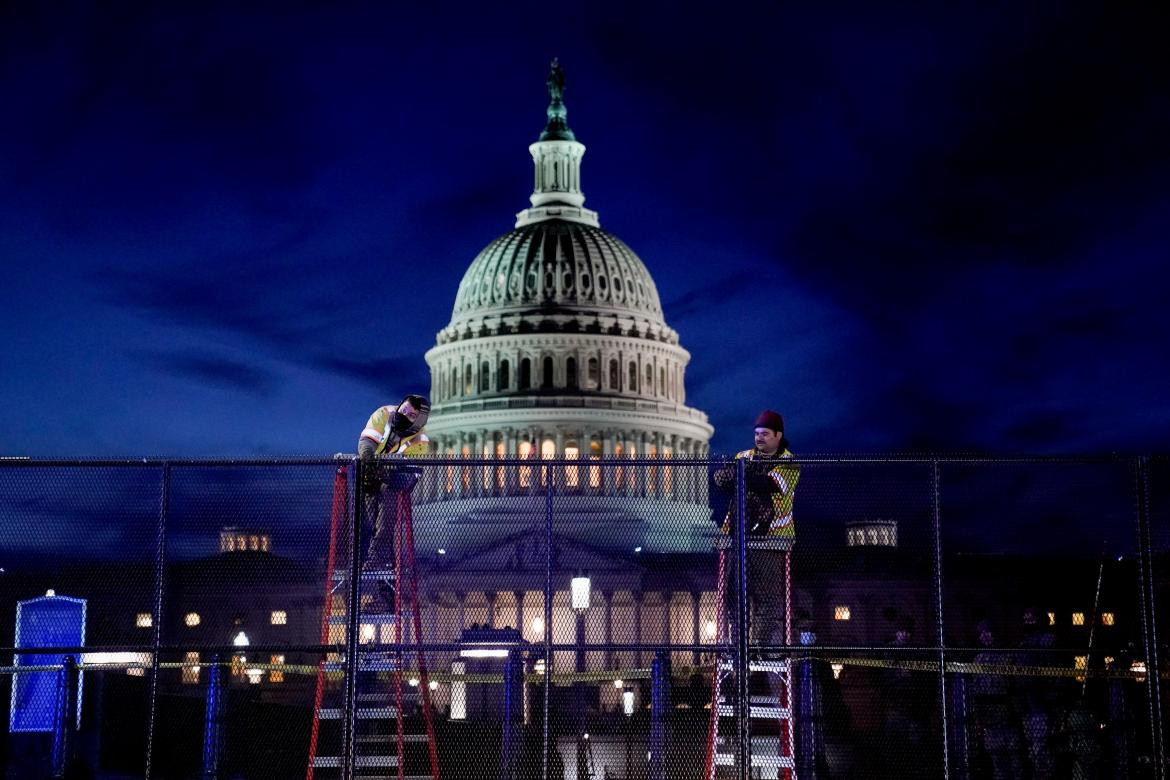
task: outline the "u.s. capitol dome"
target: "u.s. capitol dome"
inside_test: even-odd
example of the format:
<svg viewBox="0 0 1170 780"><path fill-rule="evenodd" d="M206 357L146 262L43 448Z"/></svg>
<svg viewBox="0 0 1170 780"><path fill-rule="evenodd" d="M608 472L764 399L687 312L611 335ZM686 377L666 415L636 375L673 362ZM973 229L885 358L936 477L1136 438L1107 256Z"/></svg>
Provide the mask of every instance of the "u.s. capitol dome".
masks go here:
<svg viewBox="0 0 1170 780"><path fill-rule="evenodd" d="M580 173L585 148L567 125L559 67L549 79L551 98L545 130L529 148L535 167L531 206L518 214L513 229L488 244L473 260L461 281L449 324L437 334L436 345L427 352L433 407L427 431L439 456L579 459L581 464L557 473L557 495L573 495L576 527L621 545L636 545L660 523L670 523L670 535L685 549L710 534L705 470L676 461L706 456L713 429L704 413L685 405L685 372L690 356L666 321L654 280L642 260L621 239L601 228L597 212L585 208ZM427 525L446 547L489 540L530 525L522 497L543 494L538 471L481 466L453 466L445 478L427 478L414 495L420 522L431 516L442 528ZM610 460L633 458L663 461L653 468L616 468Z"/></svg>

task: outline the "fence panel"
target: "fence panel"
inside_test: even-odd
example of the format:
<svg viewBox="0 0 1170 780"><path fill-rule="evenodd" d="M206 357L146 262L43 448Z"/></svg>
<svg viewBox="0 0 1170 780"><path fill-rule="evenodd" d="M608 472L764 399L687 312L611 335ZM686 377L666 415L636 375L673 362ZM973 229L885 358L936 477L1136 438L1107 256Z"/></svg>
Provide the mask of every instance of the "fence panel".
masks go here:
<svg viewBox="0 0 1170 780"><path fill-rule="evenodd" d="M113 771L144 772L150 721L151 656L157 624L157 561L163 467L157 465L25 464L0 465L0 646L5 647L3 663L60 665L66 654L92 669L80 673L76 694L81 703L80 731L69 746L69 755L86 754L86 760ZM54 733L45 731L47 719L61 725L60 708L48 699L57 689L58 671L0 675L6 723L14 731L0 746L0 763L32 777L54 766ZM75 631L63 625L70 617L37 613L57 602L84 603L84 624ZM74 646L73 652L28 655L28 647L45 644ZM22 603L21 630L25 653L15 652L18 603ZM120 725L114 734L107 716L118 712ZM104 672L93 667L112 662L122 665Z"/></svg>
<svg viewBox="0 0 1170 780"><path fill-rule="evenodd" d="M943 525L944 607L952 697L948 704L957 776L1097 776L1107 769L1115 777L1147 777L1151 758L1150 730L1140 708L1144 687L1127 675L1132 663L1142 657L1142 615L1139 583L1138 528L1134 518L1133 463L1118 460L1093 462L1022 461L951 463L942 466L940 490Z"/></svg>
<svg viewBox="0 0 1170 780"><path fill-rule="evenodd" d="M444 778L698 778L706 773L715 673L723 661L725 715L753 711L750 743L739 743L735 726L720 729L716 753L786 758L799 778L1155 776L1163 764L1162 680L1170 654L1160 643L1170 531L1170 462L1166 458L1089 460L808 458L777 475L795 484L791 549L786 533L748 537L747 600L752 607L746 700L736 699L734 588L718 597L720 550L737 551L725 522L738 477L734 462L601 457L591 445L588 458L465 457L359 467L352 461L21 463L0 465L0 688L11 729L44 701L50 731L15 731L0 743L0 766L7 777L41 777L70 765L118 777L300 777L315 754L317 780L341 776L339 764L396 773L399 712L407 774L428 774L430 737ZM36 624L59 644L35 654L16 646L18 602L26 634ZM753 525L763 484L745 466L747 525ZM66 616L85 609L84 641L71 641ZM81 701L80 723L59 717L71 696ZM67 655L82 661L79 676L63 671ZM719 765L715 777L739 776L736 767Z"/></svg>

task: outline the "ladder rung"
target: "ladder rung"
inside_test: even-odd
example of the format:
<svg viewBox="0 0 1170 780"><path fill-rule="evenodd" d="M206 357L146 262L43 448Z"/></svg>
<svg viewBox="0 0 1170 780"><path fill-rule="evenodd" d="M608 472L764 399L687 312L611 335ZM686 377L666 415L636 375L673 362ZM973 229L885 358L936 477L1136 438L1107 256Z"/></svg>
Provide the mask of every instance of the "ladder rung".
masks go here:
<svg viewBox="0 0 1170 780"><path fill-rule="evenodd" d="M359 707L356 712L357 719L386 719L396 717L396 707ZM339 707L331 707L318 709L318 717L322 720L337 720L341 718L342 709Z"/></svg>
<svg viewBox="0 0 1170 780"><path fill-rule="evenodd" d="M398 766L398 759L397 755L386 754L380 755L354 756L352 765L356 768L386 768ZM335 756L315 756L314 761L314 768L341 768L341 757Z"/></svg>
<svg viewBox="0 0 1170 780"><path fill-rule="evenodd" d="M791 719L791 708L774 706L763 706L751 705L749 708L749 717L758 719L787 720ZM717 706L717 714L721 717L735 717L738 713L738 708L734 706L722 704Z"/></svg>
<svg viewBox="0 0 1170 780"><path fill-rule="evenodd" d="M795 763L793 757L788 757L761 755L753 752L751 756L751 763L753 767L790 768L795 768ZM738 758L736 753L715 753L715 764L723 766L734 766Z"/></svg>
<svg viewBox="0 0 1170 780"><path fill-rule="evenodd" d="M790 672L790 659L781 659L770 661L751 661L749 664L749 671L757 671L777 674ZM732 661L728 660L721 660L718 668L722 671L734 671L734 665Z"/></svg>
<svg viewBox="0 0 1170 780"><path fill-rule="evenodd" d="M362 744L384 744L391 745L397 741L398 737L394 731L382 734L361 735L355 736L355 742ZM404 743L417 743L426 742L428 738L426 734L404 734L402 738Z"/></svg>
<svg viewBox="0 0 1170 780"><path fill-rule="evenodd" d="M393 580L397 577L394 569L383 569L385 570L362 571L359 578L362 581L382 581ZM348 571L335 571L333 575L334 582L348 581Z"/></svg>
<svg viewBox="0 0 1170 780"><path fill-rule="evenodd" d="M408 618L413 614L405 609L401 613L383 612L376 613L364 612L359 613L359 624L364 623L368 624L373 622L380 626L392 625L401 618ZM349 618L347 614L334 614L329 616L329 625L348 625Z"/></svg>

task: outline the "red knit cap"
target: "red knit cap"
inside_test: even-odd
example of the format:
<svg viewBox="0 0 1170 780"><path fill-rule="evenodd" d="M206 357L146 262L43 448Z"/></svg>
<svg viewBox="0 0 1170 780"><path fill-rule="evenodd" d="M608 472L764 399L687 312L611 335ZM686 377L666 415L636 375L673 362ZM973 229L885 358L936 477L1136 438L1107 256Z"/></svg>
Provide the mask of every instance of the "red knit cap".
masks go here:
<svg viewBox="0 0 1170 780"><path fill-rule="evenodd" d="M784 422L783 417L779 413L769 409L760 413L754 424L753 428L767 428L780 433L784 433Z"/></svg>

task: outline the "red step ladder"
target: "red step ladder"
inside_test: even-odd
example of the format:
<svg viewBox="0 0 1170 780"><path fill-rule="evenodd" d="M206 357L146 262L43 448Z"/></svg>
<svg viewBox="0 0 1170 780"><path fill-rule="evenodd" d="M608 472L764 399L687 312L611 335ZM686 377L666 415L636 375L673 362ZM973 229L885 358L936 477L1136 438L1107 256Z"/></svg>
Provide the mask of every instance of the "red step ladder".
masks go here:
<svg viewBox="0 0 1170 780"><path fill-rule="evenodd" d="M392 566L376 571L363 570L348 559L349 542L354 536L347 466L339 466L335 477L321 640L323 645L347 644L349 620L350 576L355 569L360 570L358 589L359 655L353 669L356 675L352 739L346 740L347 714L344 706L346 658L330 653L318 666L306 780L342 777L387 780L440 780L428 671L422 645L410 491L416 478L416 469L401 465L387 475L388 488L381 490L381 500L389 504L382 511L394 511L394 558ZM383 604L387 590L393 589L393 605ZM412 654L418 669L412 673L407 664ZM352 744L352 756L344 756L346 742ZM325 744L334 749L322 755ZM372 604L384 608L367 611Z"/></svg>
<svg viewBox="0 0 1170 780"><path fill-rule="evenodd" d="M793 723L793 678L791 657L769 660L749 660L748 672L768 674L770 695L749 695L749 723L748 735L756 731L768 732L763 736L751 736L750 753L752 772L740 772L743 777L777 778L783 780L796 780ZM734 771L739 758L736 750L739 708L732 694L730 699L724 692L724 687L735 690L731 683L735 667L732 658L726 653L717 651L712 676L712 694L704 780L715 780L719 767L726 767ZM791 647L791 541L766 538L748 539L747 546L753 549L771 549L783 552L783 572L785 587L785 645ZM717 638L724 643L729 637L725 603L728 573L729 540L724 537L719 540L719 553L717 579Z"/></svg>

